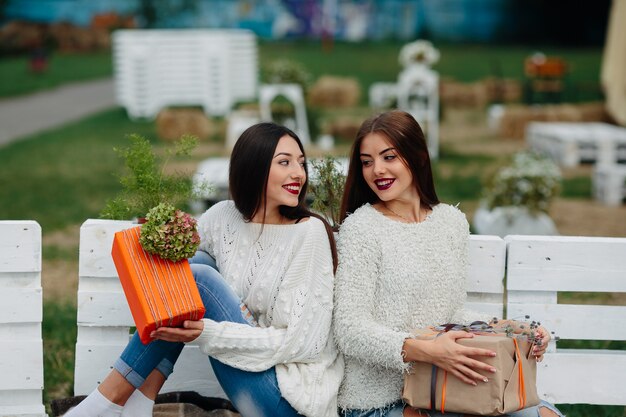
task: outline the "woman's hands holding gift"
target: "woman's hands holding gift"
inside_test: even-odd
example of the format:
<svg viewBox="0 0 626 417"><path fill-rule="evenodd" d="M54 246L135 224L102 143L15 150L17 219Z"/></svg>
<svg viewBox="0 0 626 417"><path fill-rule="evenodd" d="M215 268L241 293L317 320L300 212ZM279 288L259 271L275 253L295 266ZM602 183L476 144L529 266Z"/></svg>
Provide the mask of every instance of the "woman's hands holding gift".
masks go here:
<svg viewBox="0 0 626 417"><path fill-rule="evenodd" d="M472 348L464 346L456 342L460 338L473 338L474 334L463 331L450 331L430 340L406 339L404 345L403 349L405 361L417 361L431 363L442 369L446 370L467 384L475 385L479 382L487 382L488 379L476 371L480 370L488 372L495 373L496 369L494 367L474 358L482 356L488 357L492 357L496 355L495 351L479 348Z"/></svg>
<svg viewBox="0 0 626 417"><path fill-rule="evenodd" d="M544 356L543 356L546 350L551 339L550 333L547 329L540 325L535 331L536 333L535 338L535 342L532 353L535 357L537 362L541 362Z"/></svg>
<svg viewBox="0 0 626 417"><path fill-rule="evenodd" d="M204 328L204 323L201 319L197 321L187 320L183 322L183 328L173 327L161 327L153 331L150 336L155 339L171 342L191 342L200 336Z"/></svg>

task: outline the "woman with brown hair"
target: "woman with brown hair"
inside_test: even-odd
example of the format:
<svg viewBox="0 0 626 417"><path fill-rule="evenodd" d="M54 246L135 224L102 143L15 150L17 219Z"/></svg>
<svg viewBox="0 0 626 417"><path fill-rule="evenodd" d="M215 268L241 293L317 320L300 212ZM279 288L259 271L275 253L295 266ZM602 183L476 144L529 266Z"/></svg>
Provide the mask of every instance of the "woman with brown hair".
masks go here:
<svg viewBox="0 0 626 417"><path fill-rule="evenodd" d="M342 223L338 240L339 263L335 284L334 335L346 365L338 402L344 417L393 417L419 415L439 416L435 411L422 414L403 405L401 398L403 375L414 361L432 363L471 385L489 383L478 371L495 372L493 368L479 359L495 355L491 350L463 347L455 340L473 336L464 331L450 331L433 340L418 340L411 337L411 330L446 323L468 323L484 317L463 310L466 294L465 276L468 260L469 226L464 214L455 207L440 202L435 190L428 149L420 126L410 114L400 111L391 111L370 118L362 124L352 149L341 211ZM543 402L541 406L523 410L513 416L539 416L558 416L553 406ZM537 359L541 360L550 337L546 329L540 328L543 343L533 351Z"/></svg>
<svg viewBox="0 0 626 417"><path fill-rule="evenodd" d="M198 223L201 242L198 252L189 262L206 310L204 320L184 322L184 328L160 327L151 336L158 339L144 346L135 334L107 377L84 401L66 415L71 417L90 416L152 416L153 401L169 375L185 343L192 342L207 354L218 381L234 406L244 416L304 416L337 417L336 395L343 373L343 359L337 353L331 334L331 321L333 302L333 275L336 264L333 233L327 222L306 208L307 168L302 143L290 129L271 123L261 123L248 128L237 141L231 155L229 185L232 201L219 202L204 213Z"/></svg>

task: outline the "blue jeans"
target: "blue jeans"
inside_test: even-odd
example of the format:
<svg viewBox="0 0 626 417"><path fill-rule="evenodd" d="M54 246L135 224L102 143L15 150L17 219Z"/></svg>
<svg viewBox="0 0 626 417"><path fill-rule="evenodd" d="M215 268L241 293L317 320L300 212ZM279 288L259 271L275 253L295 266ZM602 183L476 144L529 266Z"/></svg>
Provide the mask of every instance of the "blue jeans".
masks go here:
<svg viewBox="0 0 626 417"><path fill-rule="evenodd" d="M400 401L383 409L361 410L354 409L348 410L340 414L343 417L402 417L403 414L404 404ZM555 412L558 416L563 417L563 415L551 404L541 400L540 405L527 408L507 415L510 417L539 417L539 407L545 407ZM438 412L433 412L423 411L421 412L431 417L463 417L463 415L455 413L448 413L442 414Z"/></svg>
<svg viewBox="0 0 626 417"><path fill-rule="evenodd" d="M262 372L248 372L224 364L213 358L208 358L218 381L234 407L244 416L295 416L299 415L282 396L279 388L274 367ZM194 257L189 260L195 281L206 309L205 318L209 318L217 322L227 321L247 324L252 326L257 325L247 308L224 280L218 270L214 259L204 252L198 251ZM139 388L151 372L156 369L167 378L172 372L175 364L185 344L156 340L144 346L136 332L114 366L135 388Z"/></svg>

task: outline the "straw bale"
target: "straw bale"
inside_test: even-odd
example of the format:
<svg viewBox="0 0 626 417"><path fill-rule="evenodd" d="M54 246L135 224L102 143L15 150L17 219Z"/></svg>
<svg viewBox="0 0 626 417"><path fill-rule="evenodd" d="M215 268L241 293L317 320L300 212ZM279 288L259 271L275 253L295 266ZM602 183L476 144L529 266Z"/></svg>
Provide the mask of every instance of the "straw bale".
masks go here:
<svg viewBox="0 0 626 417"><path fill-rule="evenodd" d="M466 107L485 107L489 99L486 85L482 82L467 83L463 83L452 80L442 80L440 84L440 100L443 105L457 108Z"/></svg>
<svg viewBox="0 0 626 417"><path fill-rule="evenodd" d="M508 139L524 139L526 126L530 122L534 121L557 122L599 122L606 121L606 113L602 103L586 103L582 104L568 104L536 106L510 105L506 107L501 119L499 127L499 136Z"/></svg>
<svg viewBox="0 0 626 417"><path fill-rule="evenodd" d="M349 77L322 76L309 88L308 95L308 101L311 106L318 107L353 107L357 105L361 96L360 86L358 82L355 78Z"/></svg>
<svg viewBox="0 0 626 417"><path fill-rule="evenodd" d="M484 79L483 81L487 90L487 97L489 102L500 102L507 103L518 102L521 100L523 91L522 84L520 81L513 79L499 79L492 77Z"/></svg>
<svg viewBox="0 0 626 417"><path fill-rule="evenodd" d="M212 123L200 109L164 109L159 112L156 119L157 135L164 140L176 140L185 134L189 134L198 137L199 140L206 140L212 135L214 128Z"/></svg>
<svg viewBox="0 0 626 417"><path fill-rule="evenodd" d="M38 47L45 46L46 30L45 25L37 23L20 21L11 21L0 27L0 49L8 51L17 52L23 51Z"/></svg>
<svg viewBox="0 0 626 417"><path fill-rule="evenodd" d="M323 129L324 132L338 138L342 138L350 141L354 140L359 129L362 123L362 118L356 118L347 116L343 116L326 122Z"/></svg>

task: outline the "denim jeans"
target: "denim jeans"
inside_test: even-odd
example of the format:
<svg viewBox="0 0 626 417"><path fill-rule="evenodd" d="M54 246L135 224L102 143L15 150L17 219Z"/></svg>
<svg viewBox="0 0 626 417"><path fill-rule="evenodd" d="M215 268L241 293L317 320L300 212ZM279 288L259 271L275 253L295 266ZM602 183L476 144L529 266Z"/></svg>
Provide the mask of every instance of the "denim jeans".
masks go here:
<svg viewBox="0 0 626 417"><path fill-rule="evenodd" d="M354 409L347 410L339 414L343 417L402 417L403 413L404 405L401 401L383 409L361 410ZM558 416L563 417L563 415L551 404L541 400L540 405L531 407L506 415L510 417L538 417L539 413L538 409L543 406L555 412ZM463 417L463 415L455 413L448 413L442 414L438 412L433 412L423 411L422 413L432 417Z"/></svg>
<svg viewBox="0 0 626 417"><path fill-rule="evenodd" d="M218 381L234 407L244 416L295 416L299 415L282 396L279 388L274 367L262 372L248 372L224 364L213 358L208 358ZM204 252L198 251L194 257L189 260L195 281L206 309L205 318L209 318L217 322L227 321L247 324L253 326L257 324L247 308L224 280L218 270L214 259ZM185 344L156 340L146 345L143 344L135 333L114 366L134 387L139 388L151 372L156 369L168 378Z"/></svg>

